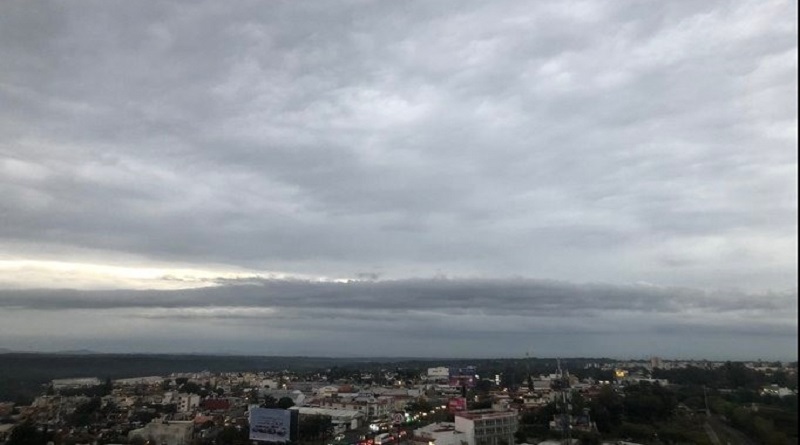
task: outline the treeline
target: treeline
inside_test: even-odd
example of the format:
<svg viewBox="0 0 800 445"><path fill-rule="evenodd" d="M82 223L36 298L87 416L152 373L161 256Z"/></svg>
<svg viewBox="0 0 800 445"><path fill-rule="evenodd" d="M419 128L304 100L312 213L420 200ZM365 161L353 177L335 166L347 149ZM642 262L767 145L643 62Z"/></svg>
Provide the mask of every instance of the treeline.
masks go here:
<svg viewBox="0 0 800 445"><path fill-rule="evenodd" d="M794 413L788 410L767 406L746 406L730 401L718 396L710 397L709 404L712 411L725 417L731 425L752 437L761 443L769 445L785 445L791 443L797 443L798 433L796 402L796 397L794 397L795 405Z"/></svg>
<svg viewBox="0 0 800 445"><path fill-rule="evenodd" d="M663 443L685 443L708 444L708 439L702 428L702 420L691 413L679 410L679 395L670 389L659 385L644 382L640 384L627 386L620 391L611 386L602 387L599 394L591 400L584 399L580 394L574 392L571 402L571 415L576 416L588 414L597 427L597 432L576 432L572 435L585 444L599 444L601 438L629 438L647 443L657 438ZM544 407L523 413L520 420L520 431L516 440L524 442L530 437L543 438L558 438L561 434L550 430L549 423L559 413L554 403Z"/></svg>
<svg viewBox="0 0 800 445"><path fill-rule="evenodd" d="M727 362L722 366L711 369L702 368L690 366L685 368L671 369L655 369L652 373L653 378L668 379L671 384L688 385L697 385L721 389L730 389L745 388L755 390L770 384L775 384L795 389L797 388L797 373L791 373L784 369L778 370L771 374L767 374L763 372L746 367L743 363L733 362Z"/></svg>

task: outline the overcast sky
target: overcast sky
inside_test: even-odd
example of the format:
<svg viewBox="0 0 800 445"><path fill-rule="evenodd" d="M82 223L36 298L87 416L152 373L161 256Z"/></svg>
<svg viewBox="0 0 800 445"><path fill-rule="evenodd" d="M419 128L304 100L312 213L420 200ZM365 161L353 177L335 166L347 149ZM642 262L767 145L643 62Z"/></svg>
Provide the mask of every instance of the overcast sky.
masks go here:
<svg viewBox="0 0 800 445"><path fill-rule="evenodd" d="M263 354L469 356L574 356L754 358L797 358L798 14L794 1L597 1L506 2L418 1L65 2L3 1L0 13L0 348L31 350L92 349L100 351L243 352Z"/></svg>

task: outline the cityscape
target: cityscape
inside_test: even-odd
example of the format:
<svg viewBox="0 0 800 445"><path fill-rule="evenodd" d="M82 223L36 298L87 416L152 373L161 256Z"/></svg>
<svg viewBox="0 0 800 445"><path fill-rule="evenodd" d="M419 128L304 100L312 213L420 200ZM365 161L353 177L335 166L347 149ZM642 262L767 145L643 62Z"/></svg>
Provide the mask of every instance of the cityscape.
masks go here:
<svg viewBox="0 0 800 445"><path fill-rule="evenodd" d="M47 361L81 367L107 371L112 368L98 360L116 360L115 373L125 378L90 376L33 380L30 392L2 385L4 395L18 400L0 402L0 443L212 445L271 443L314 445L540 445L569 443L592 444L773 444L797 442L797 362L717 362L701 360L670 360L654 357L644 360L518 358L489 360L459 360L453 367L431 359L388 362L315 359L332 362L316 370L311 358L190 357L183 367L205 362L212 366L250 359L252 367L264 369L295 363L295 369L272 371L175 372L163 375L130 375L129 365L148 360L154 368L178 364L178 357L8 354L2 358L15 362L9 369L22 373Z"/></svg>

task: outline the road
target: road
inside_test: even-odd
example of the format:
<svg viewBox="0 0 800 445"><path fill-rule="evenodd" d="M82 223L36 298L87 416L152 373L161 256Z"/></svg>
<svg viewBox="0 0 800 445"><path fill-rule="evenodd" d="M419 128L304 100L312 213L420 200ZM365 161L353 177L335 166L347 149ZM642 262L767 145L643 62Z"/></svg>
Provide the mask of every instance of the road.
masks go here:
<svg viewBox="0 0 800 445"><path fill-rule="evenodd" d="M704 423L704 428L707 434L713 445L722 445L721 440L720 442L719 438L714 430L708 422Z"/></svg>
<svg viewBox="0 0 800 445"><path fill-rule="evenodd" d="M706 425L706 432L708 433L710 427L716 437L718 437L718 442L715 442L710 433L709 436L714 444L727 445L760 445L740 431L730 426L715 415L711 415L708 419Z"/></svg>

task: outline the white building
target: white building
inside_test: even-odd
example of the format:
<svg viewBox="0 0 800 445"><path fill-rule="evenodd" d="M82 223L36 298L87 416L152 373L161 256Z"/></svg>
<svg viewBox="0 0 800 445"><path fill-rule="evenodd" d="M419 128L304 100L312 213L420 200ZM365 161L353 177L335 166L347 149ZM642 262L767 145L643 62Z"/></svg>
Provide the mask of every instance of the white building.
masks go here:
<svg viewBox="0 0 800 445"><path fill-rule="evenodd" d="M436 367L432 368L428 368L427 375L429 379L445 379L449 378L450 372L449 367Z"/></svg>
<svg viewBox="0 0 800 445"><path fill-rule="evenodd" d="M475 410L457 413L455 414L455 430L465 433L467 445L514 445L514 435L518 429L518 421L516 411Z"/></svg>
<svg viewBox="0 0 800 445"><path fill-rule="evenodd" d="M143 377L127 378L114 380L114 384L122 386L137 385L152 385L161 384L164 380L164 378L159 376L146 376L148 377Z"/></svg>
<svg viewBox="0 0 800 445"><path fill-rule="evenodd" d="M85 387L98 386L104 383L96 377L90 377L86 378L55 379L50 382L55 390L67 388L74 388Z"/></svg>
<svg viewBox="0 0 800 445"><path fill-rule="evenodd" d="M329 386L324 386L319 388L315 391L316 395L320 397L332 397L338 394L339 390L338 386L327 385Z"/></svg>
<svg viewBox="0 0 800 445"><path fill-rule="evenodd" d="M780 387L777 385L772 385L761 388L761 395L769 395L781 397L785 397L796 394L796 392L786 387Z"/></svg>
<svg viewBox="0 0 800 445"><path fill-rule="evenodd" d="M178 412L180 413L191 412L199 407L201 399L199 395L195 394L180 393L170 392L166 392L162 400L162 404L175 404Z"/></svg>

